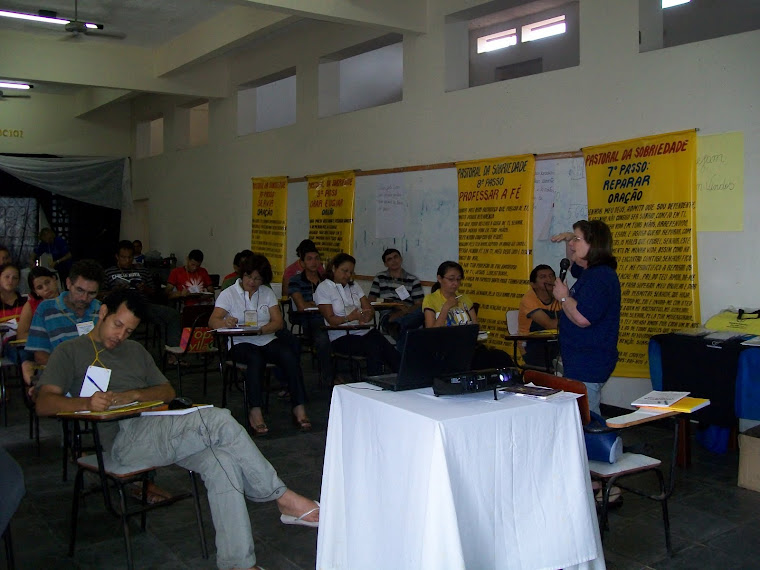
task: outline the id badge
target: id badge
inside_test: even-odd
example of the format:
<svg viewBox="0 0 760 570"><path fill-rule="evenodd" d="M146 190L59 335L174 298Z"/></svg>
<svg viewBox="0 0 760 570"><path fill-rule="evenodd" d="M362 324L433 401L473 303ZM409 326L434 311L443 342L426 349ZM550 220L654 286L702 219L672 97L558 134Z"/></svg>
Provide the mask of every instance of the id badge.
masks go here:
<svg viewBox="0 0 760 570"><path fill-rule="evenodd" d="M245 326L250 327L254 327L258 326L258 310L245 310L244 313L244 320Z"/></svg>
<svg viewBox="0 0 760 570"><path fill-rule="evenodd" d="M96 366L89 366L84 377L81 391L79 397L89 397L98 392L107 392L110 381L111 370Z"/></svg>
<svg viewBox="0 0 760 570"><path fill-rule="evenodd" d="M395 289L395 291L400 300L404 301L410 297L410 295L407 289L404 285L401 285Z"/></svg>
<svg viewBox="0 0 760 570"><path fill-rule="evenodd" d="M85 335L94 329L94 321L87 321L85 322L77 323L76 325L77 331L79 336Z"/></svg>

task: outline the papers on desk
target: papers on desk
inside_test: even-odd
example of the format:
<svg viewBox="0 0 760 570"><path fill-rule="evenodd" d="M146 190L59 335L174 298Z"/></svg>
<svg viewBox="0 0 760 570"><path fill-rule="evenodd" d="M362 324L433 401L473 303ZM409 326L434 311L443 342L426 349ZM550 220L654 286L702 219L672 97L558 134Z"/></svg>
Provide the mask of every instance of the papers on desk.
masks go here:
<svg viewBox="0 0 760 570"><path fill-rule="evenodd" d="M478 333L477 340L480 341L484 341L488 339L490 331L479 331Z"/></svg>
<svg viewBox="0 0 760 570"><path fill-rule="evenodd" d="M244 332L253 331L258 331L262 327L254 326L250 326L248 327L240 327L222 328L212 329L216 332L225 333Z"/></svg>
<svg viewBox="0 0 760 570"><path fill-rule="evenodd" d="M689 392L669 391L658 391L654 390L636 400L630 404L639 407L667 408L689 395Z"/></svg>
<svg viewBox="0 0 760 570"><path fill-rule="evenodd" d="M760 347L760 336L753 336L753 337L746 340L741 343L742 345L754 347Z"/></svg>
<svg viewBox="0 0 760 570"><path fill-rule="evenodd" d="M115 408L100 412L94 412L87 410L75 412L75 414L82 415L88 415L90 414L98 416L107 415L113 415L150 408L163 404L163 401L149 401L147 402L135 403L125 406L115 407Z"/></svg>
<svg viewBox="0 0 760 570"><path fill-rule="evenodd" d="M195 405L188 408L176 409L160 409L142 412L140 416L176 416L189 414L205 408L210 408L214 406L210 404L204 404L202 405Z"/></svg>
<svg viewBox="0 0 760 570"><path fill-rule="evenodd" d="M658 410L675 411L685 413L691 413L710 405L710 399L688 397L684 397L676 402L671 406L659 408L653 408L645 407L646 410Z"/></svg>
<svg viewBox="0 0 760 570"><path fill-rule="evenodd" d="M303 310L306 311L317 311L319 310L318 307L307 307Z"/></svg>

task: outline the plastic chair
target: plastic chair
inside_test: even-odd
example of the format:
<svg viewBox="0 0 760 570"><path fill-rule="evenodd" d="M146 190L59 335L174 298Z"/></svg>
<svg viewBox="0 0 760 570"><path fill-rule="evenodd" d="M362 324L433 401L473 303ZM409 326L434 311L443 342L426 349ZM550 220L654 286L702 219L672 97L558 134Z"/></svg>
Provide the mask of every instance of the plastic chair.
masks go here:
<svg viewBox="0 0 760 570"><path fill-rule="evenodd" d="M667 484L661 469L662 463L659 459L640 454L624 452L618 461L611 463L589 460L590 478L602 482L602 503L599 514L600 534L603 540L608 524L609 494L614 485L645 498L661 503L666 545L668 555L672 557L672 546L667 501L673 491L678 437L678 422L676 417L672 417L674 428L674 439L669 476ZM524 380L539 385L582 394L578 401L582 424L587 427L591 421L586 386L581 382L537 371L529 370L524 373ZM645 472L653 472L657 479L660 493L652 494L637 488L625 485L619 480ZM613 430L638 425L663 418L663 416L656 416L630 421L624 416L607 420L608 425L613 424Z"/></svg>

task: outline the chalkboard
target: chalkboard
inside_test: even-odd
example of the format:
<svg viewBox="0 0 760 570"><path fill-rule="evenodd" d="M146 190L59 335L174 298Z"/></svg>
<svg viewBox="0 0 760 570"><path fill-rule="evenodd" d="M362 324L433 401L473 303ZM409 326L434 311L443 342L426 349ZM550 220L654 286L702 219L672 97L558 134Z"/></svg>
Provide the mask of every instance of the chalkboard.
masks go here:
<svg viewBox="0 0 760 570"><path fill-rule="evenodd" d="M360 275L373 275L383 269L381 254L387 248L395 248L402 252L405 268L424 281L435 281L437 267L443 260L458 260L458 201L456 168L442 168L430 170L417 170L356 177L353 256L357 259L356 272ZM549 237L554 234L570 230L574 222L587 217L587 205L585 171L582 158L537 159L534 201L534 253L533 266L543 262L556 268L565 253L564 244L551 244ZM289 183L288 195L287 262L295 261L295 248L308 234L308 215L306 182ZM401 216L396 235L378 237L378 215ZM394 195L397 207L383 213L386 203L378 203L378 196ZM379 227L394 226L380 222Z"/></svg>

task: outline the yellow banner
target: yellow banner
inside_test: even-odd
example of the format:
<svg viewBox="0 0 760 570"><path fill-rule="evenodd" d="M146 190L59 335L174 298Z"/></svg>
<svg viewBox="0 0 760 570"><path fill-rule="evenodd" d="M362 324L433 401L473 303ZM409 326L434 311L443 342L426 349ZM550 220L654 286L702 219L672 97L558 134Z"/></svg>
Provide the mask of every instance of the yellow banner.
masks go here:
<svg viewBox="0 0 760 570"><path fill-rule="evenodd" d="M285 267L287 238L286 228L287 224L287 177L272 177L268 178L252 178L252 191L253 199L251 232L251 248L255 253L266 255L271 265L273 273L273 282L280 282Z"/></svg>
<svg viewBox="0 0 760 570"><path fill-rule="evenodd" d="M527 292L532 260L532 213L535 160L533 155L516 156L457 163L459 218L459 261L466 273L461 291L468 293L480 306L477 316L483 330L490 331L489 344L505 348L506 322L506 310L519 308L520 299Z"/></svg>
<svg viewBox="0 0 760 570"><path fill-rule="evenodd" d="M620 357L614 375L629 377L649 377L647 350L649 338L654 335L700 324L697 261L696 220L696 135L694 131L685 131L592 147L584 148L588 194L589 219L601 219L609 225L613 235L613 253L617 258L622 297L619 348Z"/></svg>
<svg viewBox="0 0 760 570"><path fill-rule="evenodd" d="M326 262L340 252L353 254L353 226L355 183L355 174L351 171L341 172L307 177L308 183L309 218L310 225L309 236L319 249L322 259Z"/></svg>

